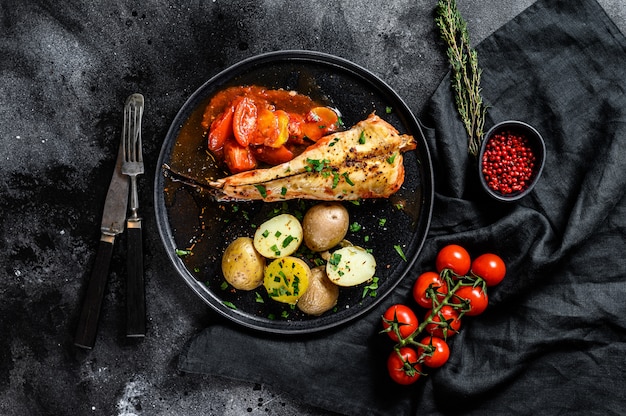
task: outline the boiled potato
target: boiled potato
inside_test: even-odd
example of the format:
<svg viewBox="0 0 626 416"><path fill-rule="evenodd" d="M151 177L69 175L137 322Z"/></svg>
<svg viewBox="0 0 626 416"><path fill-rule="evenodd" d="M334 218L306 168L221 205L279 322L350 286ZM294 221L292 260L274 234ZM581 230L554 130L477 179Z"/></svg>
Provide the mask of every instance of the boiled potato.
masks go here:
<svg viewBox="0 0 626 416"><path fill-rule="evenodd" d="M329 280L325 270L325 266L320 266L311 269L311 277L308 289L299 299L297 303L297 307L306 314L318 316L334 307L337 303L339 292L339 287Z"/></svg>
<svg viewBox="0 0 626 416"><path fill-rule="evenodd" d="M263 284L271 298L277 301L294 305L302 295L307 291L311 277L311 270L305 261L298 258L289 256L273 260L265 269Z"/></svg>
<svg viewBox="0 0 626 416"><path fill-rule="evenodd" d="M324 202L313 206L305 214L302 225L303 229L305 245L314 252L319 252L331 249L337 245L345 236L348 230L349 224L349 215L347 210L341 203L331 202Z"/></svg>
<svg viewBox="0 0 626 416"><path fill-rule="evenodd" d="M225 280L235 288L242 290L251 290L259 286L263 283L265 263L265 258L259 254L254 247L253 240L248 237L239 237L230 244L226 249L222 258L222 270Z"/></svg>
<svg viewBox="0 0 626 416"><path fill-rule="evenodd" d="M268 220L259 226L254 235L254 246L259 253L265 257L271 259L288 256L294 253L300 247L303 237L303 230L301 225L297 218L290 214L281 214Z"/></svg>
<svg viewBox="0 0 626 416"><path fill-rule="evenodd" d="M371 280L374 276L376 268L376 262L374 256L363 248L358 246L347 246L334 251L331 255L326 267L326 271L329 278L332 282L340 286L354 286L365 282Z"/></svg>

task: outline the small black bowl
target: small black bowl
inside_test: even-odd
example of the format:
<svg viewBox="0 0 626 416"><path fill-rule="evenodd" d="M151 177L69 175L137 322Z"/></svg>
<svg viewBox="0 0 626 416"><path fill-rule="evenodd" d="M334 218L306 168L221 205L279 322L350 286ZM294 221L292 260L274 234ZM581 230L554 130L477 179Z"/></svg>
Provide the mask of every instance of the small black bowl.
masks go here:
<svg viewBox="0 0 626 416"><path fill-rule="evenodd" d="M546 150L544 140L538 131L528 124L520 121L505 121L497 124L490 129L484 137L480 149L478 160L478 172L481 184L486 193L496 200L506 202L518 201L532 191L538 180L544 167Z"/></svg>

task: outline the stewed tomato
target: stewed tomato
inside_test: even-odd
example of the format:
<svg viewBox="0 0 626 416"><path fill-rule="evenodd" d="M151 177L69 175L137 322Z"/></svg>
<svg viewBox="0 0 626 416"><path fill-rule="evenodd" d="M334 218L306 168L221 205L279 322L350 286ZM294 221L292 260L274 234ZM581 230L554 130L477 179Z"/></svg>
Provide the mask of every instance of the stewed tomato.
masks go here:
<svg viewBox="0 0 626 416"><path fill-rule="evenodd" d="M250 148L242 146L235 140L232 138L225 142L224 147L224 162L232 173L236 173L256 168L256 160Z"/></svg>
<svg viewBox="0 0 626 416"><path fill-rule="evenodd" d="M221 113L211 124L208 135L208 149L215 152L222 150L223 147L227 139L233 135L233 120L234 106L229 106L226 110Z"/></svg>
<svg viewBox="0 0 626 416"><path fill-rule="evenodd" d="M236 105L233 115L233 132L236 140L241 146L246 147L254 141L257 129L257 116L258 112L257 107L253 100L243 96Z"/></svg>
<svg viewBox="0 0 626 416"><path fill-rule="evenodd" d="M304 118L304 122L300 127L302 134L309 139L316 142L322 137L330 132L336 131L339 118L336 112L329 107L315 107L308 112Z"/></svg>
<svg viewBox="0 0 626 416"><path fill-rule="evenodd" d="M294 153L290 149L283 145L283 146L278 147L260 146L256 146L252 148L253 153L256 159L259 161L267 163L271 165L277 165L286 162L294 158Z"/></svg>

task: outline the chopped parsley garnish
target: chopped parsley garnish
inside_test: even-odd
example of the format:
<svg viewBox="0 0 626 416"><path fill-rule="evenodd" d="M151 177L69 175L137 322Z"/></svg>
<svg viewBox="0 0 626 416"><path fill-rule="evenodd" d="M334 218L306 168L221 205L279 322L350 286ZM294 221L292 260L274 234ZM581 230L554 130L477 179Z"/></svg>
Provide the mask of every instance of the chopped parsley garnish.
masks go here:
<svg viewBox="0 0 626 416"><path fill-rule="evenodd" d="M361 131L360 135L359 136L358 143L361 144L365 144L366 142L366 137L364 131Z"/></svg>
<svg viewBox="0 0 626 416"><path fill-rule="evenodd" d="M333 172L333 178L332 189L335 189L337 186L339 182L339 174L335 172Z"/></svg>
<svg viewBox="0 0 626 416"><path fill-rule="evenodd" d="M341 261L341 254L335 253L333 253L328 262L332 265L332 266L337 267Z"/></svg>
<svg viewBox="0 0 626 416"><path fill-rule="evenodd" d="M348 172L344 172L342 175L347 183L351 186L354 186L354 182L349 178L349 174Z"/></svg>
<svg viewBox="0 0 626 416"><path fill-rule="evenodd" d="M387 221L387 219L385 218L380 218L378 224L379 222L379 226L384 227Z"/></svg>
<svg viewBox="0 0 626 416"><path fill-rule="evenodd" d="M308 165L304 168L309 172L315 171L318 172L322 172L329 165L330 161L327 159L320 160L318 159L313 159L307 158L306 162L307 164Z"/></svg>
<svg viewBox="0 0 626 416"><path fill-rule="evenodd" d="M231 302L227 301L223 301L223 304L228 307L235 310L238 308Z"/></svg>
<svg viewBox="0 0 626 416"><path fill-rule="evenodd" d="M287 188L286 187L282 187L281 190L281 196L285 196L287 192Z"/></svg>
<svg viewBox="0 0 626 416"><path fill-rule="evenodd" d="M377 295L378 284L379 278L377 277L373 277L372 282L368 285L364 286L363 292L362 294L362 298L364 298L369 295L371 297L376 297Z"/></svg>
<svg viewBox="0 0 626 416"><path fill-rule="evenodd" d="M255 187L259 192L262 198L266 198L267 196L267 191L265 186L263 185L254 185Z"/></svg>
<svg viewBox="0 0 626 416"><path fill-rule="evenodd" d="M349 229L352 232L357 232L361 230L362 228L362 227L359 223L355 222L354 222L350 224Z"/></svg>
<svg viewBox="0 0 626 416"><path fill-rule="evenodd" d="M389 164L393 164L397 155L397 153L394 153L394 154L387 158L386 160Z"/></svg>
<svg viewBox="0 0 626 416"><path fill-rule="evenodd" d="M283 240L282 245L283 248L285 248L296 238L293 236L289 235Z"/></svg>
<svg viewBox="0 0 626 416"><path fill-rule="evenodd" d="M396 251L405 262L408 260L403 252L402 247L399 245L394 245L394 248Z"/></svg>
<svg viewBox="0 0 626 416"><path fill-rule="evenodd" d="M191 250L176 249L175 252L177 256L182 257L192 254Z"/></svg>

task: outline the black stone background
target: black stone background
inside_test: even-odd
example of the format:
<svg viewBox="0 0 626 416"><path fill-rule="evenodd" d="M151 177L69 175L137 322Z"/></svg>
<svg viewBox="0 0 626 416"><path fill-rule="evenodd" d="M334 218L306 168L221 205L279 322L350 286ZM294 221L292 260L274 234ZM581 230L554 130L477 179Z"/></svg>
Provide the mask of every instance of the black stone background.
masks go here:
<svg viewBox="0 0 626 416"><path fill-rule="evenodd" d="M318 1L248 1L194 0L186 2L121 0L97 3L79 0L60 2L28 0L16 1L2 0L0 6L0 263L4 272L0 281L0 415L239 415L244 414L325 415L329 413L302 404L302 399L254 382L242 383L207 376L185 375L176 372L176 362L181 346L214 317L211 310L186 287L166 258L155 224L152 199L155 165L163 138L178 109L192 92L213 75L238 61L264 52L287 49L320 50L352 60L377 74L399 92L419 117L429 97L448 69L432 23L435 1L374 1L364 0ZM119 142L124 99L135 91L146 96L143 136L146 173L140 180L140 205L144 220L145 256L149 323L146 340L129 343L123 336L125 237L115 248L96 348L90 352L74 349L72 339L84 286L94 260L103 205ZM479 41L533 2L529 0L459 0L459 7L468 22L474 43ZM626 31L626 4L621 0L599 1L622 31Z"/></svg>

